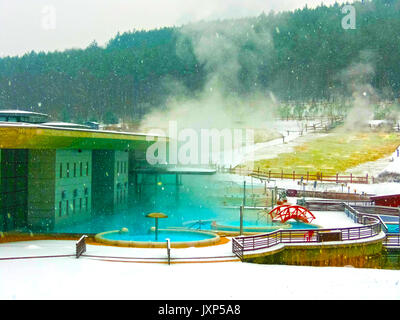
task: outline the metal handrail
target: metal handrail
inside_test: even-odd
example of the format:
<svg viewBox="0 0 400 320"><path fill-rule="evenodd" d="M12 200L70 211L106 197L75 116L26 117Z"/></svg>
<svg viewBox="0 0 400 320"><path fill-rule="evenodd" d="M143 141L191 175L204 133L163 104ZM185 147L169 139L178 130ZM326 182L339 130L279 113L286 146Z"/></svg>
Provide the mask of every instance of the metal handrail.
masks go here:
<svg viewBox="0 0 400 320"><path fill-rule="evenodd" d="M371 215L359 213L357 210L345 203L342 203L344 209L346 209L353 216L355 221L364 225L355 227L337 228L295 230L285 230L281 229L268 233L249 236L243 236L232 238L232 252L242 260L245 252L266 249L281 243L313 243L320 242L320 234L328 232L336 232L341 233L341 241L351 241L373 237L379 234L382 230L382 220L377 217Z"/></svg>
<svg viewBox="0 0 400 320"><path fill-rule="evenodd" d="M400 233L387 233L384 242L384 246L390 249L391 248L396 248L400 247Z"/></svg>

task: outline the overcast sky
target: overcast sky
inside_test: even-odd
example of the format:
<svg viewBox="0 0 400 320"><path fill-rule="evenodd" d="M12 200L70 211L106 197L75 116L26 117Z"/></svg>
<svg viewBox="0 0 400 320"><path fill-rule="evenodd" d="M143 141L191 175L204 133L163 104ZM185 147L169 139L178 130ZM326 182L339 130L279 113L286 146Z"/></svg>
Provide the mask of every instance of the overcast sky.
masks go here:
<svg viewBox="0 0 400 320"><path fill-rule="evenodd" d="M176 26L204 19L229 18L258 15L262 12L289 10L301 8L306 4L311 8L322 3L329 5L333 4L336 0L0 0L0 56L11 55L20 55L32 50L39 51L46 51L63 50L69 48L83 48L87 46L95 39L102 46L119 32L123 32L135 29L151 29L164 26ZM338 4L345 1L337 0Z"/></svg>

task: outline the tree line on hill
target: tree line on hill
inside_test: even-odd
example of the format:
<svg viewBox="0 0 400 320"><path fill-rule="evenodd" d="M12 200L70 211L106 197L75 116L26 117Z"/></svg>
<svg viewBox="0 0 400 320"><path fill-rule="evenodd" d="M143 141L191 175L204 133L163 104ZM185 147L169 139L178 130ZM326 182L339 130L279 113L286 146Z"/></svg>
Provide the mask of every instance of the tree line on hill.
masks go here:
<svg viewBox="0 0 400 320"><path fill-rule="evenodd" d="M60 120L77 122L91 120L115 123L120 119L139 120L151 110L165 108L169 98L179 95L194 96L203 92L218 64L230 61L230 49L235 56L235 82L228 76L220 77L219 81L224 82L224 94L246 97L259 92L272 92L276 99L283 102L334 101L353 96L358 86L372 88L374 95L383 99L396 100L399 95L400 85L400 0L372 0L353 3L356 15L356 29L344 29L341 25L345 15L341 10L344 5L320 6L287 12L262 14L258 16L233 20L205 21L187 26L169 27L147 31L134 31L118 34L104 46L99 46L95 41L86 48L52 52L31 52L19 57L4 57L0 59L0 107L5 110L18 108L47 113ZM230 46L222 52L224 61L213 63L209 60L227 38ZM216 30L213 42L199 48L204 33ZM240 32L230 35L231 25L240 28ZM179 82L179 90L169 84Z"/></svg>

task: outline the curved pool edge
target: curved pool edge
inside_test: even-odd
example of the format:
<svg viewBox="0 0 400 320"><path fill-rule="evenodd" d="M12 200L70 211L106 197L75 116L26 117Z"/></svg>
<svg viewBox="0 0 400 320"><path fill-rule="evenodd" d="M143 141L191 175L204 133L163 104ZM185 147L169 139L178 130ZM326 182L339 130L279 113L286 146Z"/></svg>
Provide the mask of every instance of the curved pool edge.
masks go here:
<svg viewBox="0 0 400 320"><path fill-rule="evenodd" d="M262 234L267 233L274 232L281 229L289 230L293 227L290 223L286 225L266 226L259 227L255 226L243 226L243 234ZM235 235L240 233L240 227L219 224L215 224L210 231L216 232L214 233L222 234L226 233L226 235ZM314 227L309 230L316 230L322 228L320 225L314 224L309 224ZM291 230L304 230L301 228L294 228ZM304 229L307 230L309 229Z"/></svg>
<svg viewBox="0 0 400 320"><path fill-rule="evenodd" d="M166 242L142 241L111 240L103 237L105 234L116 233L120 233L120 230L113 230L96 234L94 238L95 241L103 244L122 247L143 248L167 248ZM210 246L218 244L221 240L219 235L211 232L199 231L192 231L173 229L159 229L159 231L163 231L187 233L197 233L206 234L212 236L212 238L193 241L188 241L170 242L171 248L180 248L199 247Z"/></svg>

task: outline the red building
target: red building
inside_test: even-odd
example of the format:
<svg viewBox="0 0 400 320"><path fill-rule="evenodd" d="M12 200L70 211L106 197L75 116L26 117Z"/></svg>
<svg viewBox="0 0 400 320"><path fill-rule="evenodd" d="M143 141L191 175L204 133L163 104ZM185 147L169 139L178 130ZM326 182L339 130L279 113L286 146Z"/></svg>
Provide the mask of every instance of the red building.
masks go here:
<svg viewBox="0 0 400 320"><path fill-rule="evenodd" d="M396 195L391 195L375 196L371 196L370 199L375 202L375 205L378 206L385 206L396 207L400 207L400 194L394 194Z"/></svg>

